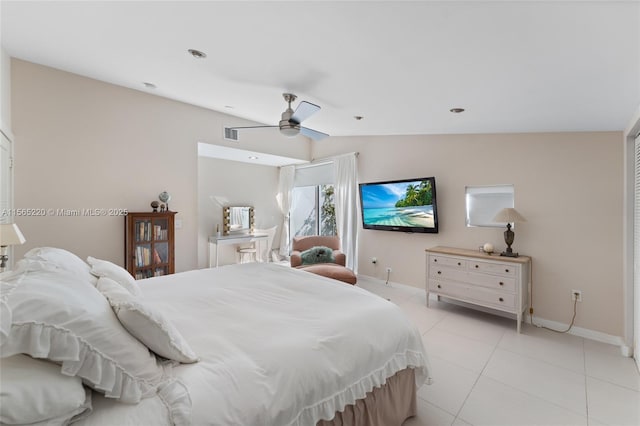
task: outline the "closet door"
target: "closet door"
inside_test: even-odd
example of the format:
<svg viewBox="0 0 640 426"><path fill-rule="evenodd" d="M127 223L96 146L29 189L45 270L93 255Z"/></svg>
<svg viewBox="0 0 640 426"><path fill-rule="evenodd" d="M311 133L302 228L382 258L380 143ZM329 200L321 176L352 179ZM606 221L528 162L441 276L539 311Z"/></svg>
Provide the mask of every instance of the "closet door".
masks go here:
<svg viewBox="0 0 640 426"><path fill-rule="evenodd" d="M636 364L640 370L640 134L635 139L634 161L635 165L634 176L635 180L634 191L634 281L634 334L633 351Z"/></svg>

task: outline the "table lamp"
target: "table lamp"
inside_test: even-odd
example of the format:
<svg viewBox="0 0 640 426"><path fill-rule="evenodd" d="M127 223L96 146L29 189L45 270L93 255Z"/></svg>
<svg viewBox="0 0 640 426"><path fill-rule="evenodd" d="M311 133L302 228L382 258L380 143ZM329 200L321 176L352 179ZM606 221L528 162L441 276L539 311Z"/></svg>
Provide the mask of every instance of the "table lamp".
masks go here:
<svg viewBox="0 0 640 426"><path fill-rule="evenodd" d="M0 271L4 271L8 258L8 246L22 244L26 241L17 224L13 223L11 224L0 224Z"/></svg>
<svg viewBox="0 0 640 426"><path fill-rule="evenodd" d="M507 224L507 229L504 233L505 242L507 245L506 251L503 252L499 255L509 257L518 257L520 254L513 252L511 246L514 240L514 233L511 229L511 223L520 222L526 222L526 219L513 208L505 208L500 211L496 215L493 219L494 222L501 222Z"/></svg>

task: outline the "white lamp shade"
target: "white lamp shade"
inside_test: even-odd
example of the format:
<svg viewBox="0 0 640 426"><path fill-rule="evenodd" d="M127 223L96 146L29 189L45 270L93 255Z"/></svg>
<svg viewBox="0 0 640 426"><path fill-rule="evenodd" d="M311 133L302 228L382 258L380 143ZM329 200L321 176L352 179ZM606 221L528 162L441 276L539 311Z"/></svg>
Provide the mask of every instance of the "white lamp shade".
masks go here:
<svg viewBox="0 0 640 426"><path fill-rule="evenodd" d="M12 223L14 224L0 224L0 246L16 245L23 244L26 240L17 225L18 224Z"/></svg>
<svg viewBox="0 0 640 426"><path fill-rule="evenodd" d="M493 219L494 222L505 223L526 222L526 219L513 208L504 208L500 211L499 211Z"/></svg>

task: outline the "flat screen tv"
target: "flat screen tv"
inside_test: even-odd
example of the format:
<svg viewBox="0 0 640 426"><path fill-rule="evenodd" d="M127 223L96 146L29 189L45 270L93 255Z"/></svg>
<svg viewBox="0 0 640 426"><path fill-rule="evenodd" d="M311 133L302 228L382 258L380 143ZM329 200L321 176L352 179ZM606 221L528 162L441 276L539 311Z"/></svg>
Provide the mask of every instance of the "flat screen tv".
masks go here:
<svg viewBox="0 0 640 426"><path fill-rule="evenodd" d="M422 233L438 233L438 223L436 201L436 185L434 177L420 178L369 183L363 183L359 185L362 212L363 228L368 229Z"/></svg>

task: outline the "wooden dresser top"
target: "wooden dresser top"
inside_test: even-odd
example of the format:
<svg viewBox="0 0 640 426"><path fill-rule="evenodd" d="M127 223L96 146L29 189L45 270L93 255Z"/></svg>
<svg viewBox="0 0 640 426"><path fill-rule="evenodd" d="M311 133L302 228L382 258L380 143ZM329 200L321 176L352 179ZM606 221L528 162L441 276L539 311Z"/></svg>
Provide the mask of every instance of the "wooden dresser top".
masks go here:
<svg viewBox="0 0 640 426"><path fill-rule="evenodd" d="M474 250L458 248L455 248L440 246L429 248L424 250L429 253L435 253L447 255L465 256L470 257L489 260L524 264L529 263L532 259L528 256L510 257L500 256L500 253L487 254L478 250Z"/></svg>

